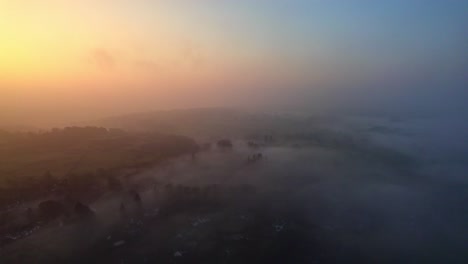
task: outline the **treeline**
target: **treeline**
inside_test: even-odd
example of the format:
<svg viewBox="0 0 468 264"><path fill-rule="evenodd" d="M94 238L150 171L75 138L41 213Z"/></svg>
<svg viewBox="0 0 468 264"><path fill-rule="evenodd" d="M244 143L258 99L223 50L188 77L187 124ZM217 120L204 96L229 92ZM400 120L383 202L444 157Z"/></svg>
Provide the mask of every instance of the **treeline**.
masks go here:
<svg viewBox="0 0 468 264"><path fill-rule="evenodd" d="M0 130L0 143L6 144L7 143L34 143L34 142L47 144L52 143L56 144L61 143L65 143L74 140L87 140L95 138L110 137L115 136L113 137L123 136L127 134L125 131L118 129L110 129L99 127L66 127L64 128L55 128L47 131L33 132L11 132L3 130Z"/></svg>

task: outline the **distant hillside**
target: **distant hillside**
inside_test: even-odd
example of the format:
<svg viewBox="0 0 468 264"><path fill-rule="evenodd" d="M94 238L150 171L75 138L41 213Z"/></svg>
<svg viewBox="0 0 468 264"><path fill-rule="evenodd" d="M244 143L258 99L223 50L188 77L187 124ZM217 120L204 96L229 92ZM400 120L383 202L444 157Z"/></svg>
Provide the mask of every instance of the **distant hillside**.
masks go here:
<svg viewBox="0 0 468 264"><path fill-rule="evenodd" d="M205 138L220 137L240 137L247 134L258 133L268 133L273 131L277 133L285 132L293 128L297 128L304 125L300 121L293 118L288 118L283 115L279 115L256 113L224 108L203 108L199 109L195 109L163 111L140 113L113 117L98 121L97 124L109 127L116 127L129 130L144 131L153 131L197 137Z"/></svg>

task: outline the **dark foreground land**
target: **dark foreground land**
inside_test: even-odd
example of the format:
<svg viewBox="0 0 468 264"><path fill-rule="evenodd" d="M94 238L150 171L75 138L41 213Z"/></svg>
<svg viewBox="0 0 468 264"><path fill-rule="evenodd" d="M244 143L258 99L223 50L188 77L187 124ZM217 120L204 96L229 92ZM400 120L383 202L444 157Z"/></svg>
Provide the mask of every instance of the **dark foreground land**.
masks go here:
<svg viewBox="0 0 468 264"><path fill-rule="evenodd" d="M299 135L273 139L269 136L233 142L223 141L197 145L187 138L162 136L125 136L132 152L122 152L133 157L133 162L124 167L97 170L89 182L63 182L60 177L28 199L4 208L3 215L0 263L464 263L468 256L466 252L468 216L461 201L468 200L465 186L442 178L428 178L422 173L421 165L412 158L396 151L328 134L326 138L313 134L309 136ZM115 155L118 149L100 152L102 144L87 144L96 156L108 154ZM123 136L112 135L116 140ZM153 146L144 151L144 146Z"/></svg>

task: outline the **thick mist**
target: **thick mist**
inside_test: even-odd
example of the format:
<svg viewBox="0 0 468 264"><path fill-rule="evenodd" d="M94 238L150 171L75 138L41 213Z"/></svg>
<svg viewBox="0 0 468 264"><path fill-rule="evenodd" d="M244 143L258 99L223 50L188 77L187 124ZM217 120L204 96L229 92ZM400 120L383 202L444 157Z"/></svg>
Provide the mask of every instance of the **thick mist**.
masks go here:
<svg viewBox="0 0 468 264"><path fill-rule="evenodd" d="M44 1L5 1L0 3L0 158L0 263L9 263L439 263L468 263L468 102L468 30L468 1L292 1Z"/></svg>
<svg viewBox="0 0 468 264"><path fill-rule="evenodd" d="M211 142L211 146L196 154L183 155L136 171L130 170L115 174L125 190L138 190L142 203L141 214L128 219L122 215L122 204L131 209L124 192L109 192L88 204L96 214L95 219L58 226L44 226L24 239L6 246L3 251L6 263L15 261L15 252L31 245L35 249L24 256L26 263L29 257L41 259L45 262L86 261L143 263L158 259L170 262L195 263L202 260L212 263L223 261L230 263L284 263L290 261L301 263L336 263L349 262L372 263L464 263L468 256L464 251L468 230L465 223L468 219L464 205L467 198L467 146L463 141L465 125L456 118L437 118L424 116L346 115L326 115L304 116L295 114L259 115L223 109L200 109L141 114L106 120L135 131L154 129L153 124L162 131L169 131L194 137L201 146ZM198 204L196 195L186 201L183 195L195 195L197 188L207 191L209 199ZM216 141L224 136L231 138L233 149L219 146ZM169 199L174 187L178 196ZM93 230L92 235L83 235L84 230ZM262 158L252 158L260 153Z"/></svg>

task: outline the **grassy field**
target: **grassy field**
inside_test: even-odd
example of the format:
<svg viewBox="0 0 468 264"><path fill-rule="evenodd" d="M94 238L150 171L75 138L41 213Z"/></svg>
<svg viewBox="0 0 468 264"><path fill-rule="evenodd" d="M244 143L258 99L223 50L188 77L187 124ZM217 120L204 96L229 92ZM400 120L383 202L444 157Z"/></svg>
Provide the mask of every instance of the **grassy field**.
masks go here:
<svg viewBox="0 0 468 264"><path fill-rule="evenodd" d="M110 130L95 127L79 128L75 127L41 133L0 133L0 188L6 197L9 191L26 188L32 185L38 185L45 175L51 176L55 179L63 179L73 175L97 175L103 171L115 173L124 169L138 169L153 165L166 159L193 152L196 148L195 142L188 138L179 136L156 134L132 134L117 130Z"/></svg>

